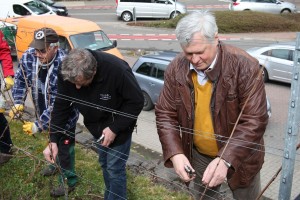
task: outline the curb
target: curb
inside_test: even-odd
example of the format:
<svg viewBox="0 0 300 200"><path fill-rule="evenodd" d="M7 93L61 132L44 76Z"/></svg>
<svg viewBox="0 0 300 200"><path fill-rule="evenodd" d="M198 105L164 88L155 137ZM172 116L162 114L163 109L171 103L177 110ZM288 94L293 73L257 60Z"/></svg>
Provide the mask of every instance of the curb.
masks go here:
<svg viewBox="0 0 300 200"><path fill-rule="evenodd" d="M249 41L253 40L264 41L272 41L275 43L281 42L292 41L296 40L296 32L279 32L271 33L265 32L267 33L241 33L223 34L219 34L219 40L222 41ZM138 34L107 34L109 38L109 39L113 40L124 41L177 41L175 34L140 34L136 33Z"/></svg>

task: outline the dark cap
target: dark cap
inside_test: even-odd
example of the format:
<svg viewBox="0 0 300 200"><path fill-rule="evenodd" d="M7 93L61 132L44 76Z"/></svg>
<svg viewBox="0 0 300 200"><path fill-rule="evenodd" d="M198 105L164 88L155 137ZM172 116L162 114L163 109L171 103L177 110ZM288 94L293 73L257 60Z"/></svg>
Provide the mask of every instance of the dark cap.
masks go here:
<svg viewBox="0 0 300 200"><path fill-rule="evenodd" d="M40 29L39 29L34 32L34 36L33 40L30 44L29 46L34 48L37 49L42 50L40 49L45 49L46 45L48 45L52 43L56 43L59 41L59 37L55 31L53 29L49 28L42 28Z"/></svg>

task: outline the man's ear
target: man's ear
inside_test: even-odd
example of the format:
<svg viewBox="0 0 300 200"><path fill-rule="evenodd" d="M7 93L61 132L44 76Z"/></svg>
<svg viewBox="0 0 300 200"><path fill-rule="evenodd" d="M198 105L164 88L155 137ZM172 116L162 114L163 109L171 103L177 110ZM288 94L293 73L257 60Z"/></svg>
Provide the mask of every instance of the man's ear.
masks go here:
<svg viewBox="0 0 300 200"><path fill-rule="evenodd" d="M218 32L216 32L214 38L217 39L218 39Z"/></svg>
<svg viewBox="0 0 300 200"><path fill-rule="evenodd" d="M217 46L219 38L218 36L218 33L215 33L214 40Z"/></svg>
<svg viewBox="0 0 300 200"><path fill-rule="evenodd" d="M51 48L53 48L55 53L58 51L59 46L54 46Z"/></svg>

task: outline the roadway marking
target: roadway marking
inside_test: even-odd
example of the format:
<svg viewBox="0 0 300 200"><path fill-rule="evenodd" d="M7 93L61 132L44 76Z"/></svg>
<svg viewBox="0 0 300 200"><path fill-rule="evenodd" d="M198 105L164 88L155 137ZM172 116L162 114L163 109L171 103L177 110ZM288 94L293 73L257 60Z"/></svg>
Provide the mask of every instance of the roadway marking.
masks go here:
<svg viewBox="0 0 300 200"><path fill-rule="evenodd" d="M73 10L82 10L80 9L88 10L86 9L94 10L98 10L102 9L105 10L112 9L116 9L116 6L111 6L107 5L109 6L73 6L67 7L68 9ZM189 5L191 6L186 6L187 9L191 9L208 8L228 8L228 5Z"/></svg>
<svg viewBox="0 0 300 200"><path fill-rule="evenodd" d="M174 34L107 34L110 39L113 40L134 40L143 41L147 40L152 41L177 41L176 35ZM246 38L219 36L219 40L223 40L221 41L228 40L232 41L249 40L253 40L253 38Z"/></svg>
<svg viewBox="0 0 300 200"><path fill-rule="evenodd" d="M95 9L93 10L98 9L116 9L116 6L71 6L66 8L69 8L67 9L74 10L89 9Z"/></svg>

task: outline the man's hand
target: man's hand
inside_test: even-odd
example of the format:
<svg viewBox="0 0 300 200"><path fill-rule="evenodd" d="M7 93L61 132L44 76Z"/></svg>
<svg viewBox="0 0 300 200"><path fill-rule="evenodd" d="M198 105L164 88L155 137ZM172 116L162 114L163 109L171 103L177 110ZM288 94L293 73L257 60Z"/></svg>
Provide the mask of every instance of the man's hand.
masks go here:
<svg viewBox="0 0 300 200"><path fill-rule="evenodd" d="M36 123L30 122L26 122L26 120L23 126L23 129L24 133L30 136L31 136L37 132L38 132L38 129L36 125L34 124Z"/></svg>
<svg viewBox="0 0 300 200"><path fill-rule="evenodd" d="M9 113L9 117L12 119L17 119L22 116L24 110L24 106L21 104L15 104L12 108Z"/></svg>
<svg viewBox="0 0 300 200"><path fill-rule="evenodd" d="M100 144L103 146L108 147L112 142L113 144L114 138L115 140L116 135L115 133L111 131L109 127L107 127L103 130L102 135L104 135L104 139L102 143Z"/></svg>
<svg viewBox="0 0 300 200"><path fill-rule="evenodd" d="M51 163L55 163L55 160L58 153L58 148L56 143L51 142L44 150L43 153L46 160Z"/></svg>
<svg viewBox="0 0 300 200"><path fill-rule="evenodd" d="M181 179L185 182L189 182L195 178L195 175L191 176L189 176L189 175L185 169L187 165L188 167L188 168L192 170L192 172L194 172L196 171L192 168L190 163L187 158L184 154L177 154L170 158L171 162L172 161L175 171Z"/></svg>
<svg viewBox="0 0 300 200"><path fill-rule="evenodd" d="M225 181L227 176L228 168L222 160L218 157L217 157L208 165L203 175L202 181L206 186L208 183L208 187L215 187L219 185ZM218 161L220 160L220 162Z"/></svg>
<svg viewBox="0 0 300 200"><path fill-rule="evenodd" d="M14 81L12 77L11 76L7 76L9 77L4 78L5 84L5 91L9 90L13 87L14 83Z"/></svg>

